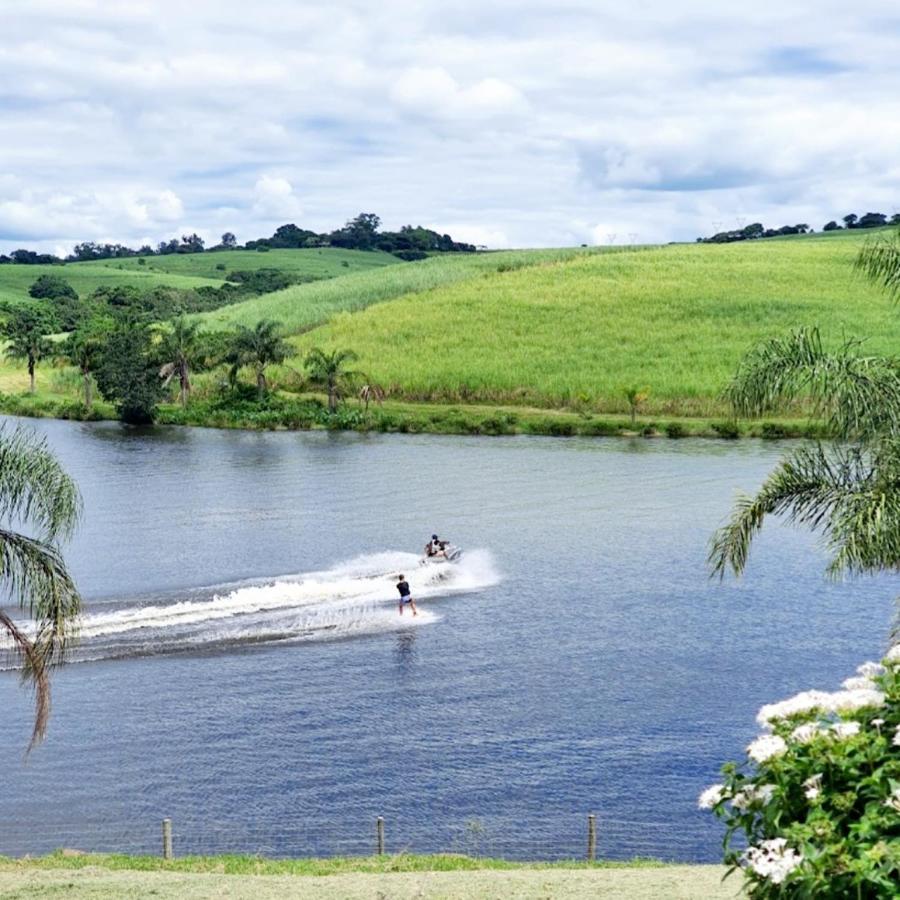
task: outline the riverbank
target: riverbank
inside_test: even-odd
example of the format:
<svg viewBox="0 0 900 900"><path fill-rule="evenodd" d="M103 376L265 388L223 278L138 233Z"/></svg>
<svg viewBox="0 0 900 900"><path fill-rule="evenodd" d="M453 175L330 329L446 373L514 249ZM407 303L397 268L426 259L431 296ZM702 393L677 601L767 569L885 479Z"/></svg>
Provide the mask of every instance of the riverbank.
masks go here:
<svg viewBox="0 0 900 900"><path fill-rule="evenodd" d="M354 402L342 405L336 414L329 415L321 396L276 392L260 401L253 397L221 397L195 400L185 408L175 404L161 404L157 424L252 430L340 430L364 432L481 435L610 436L678 439L688 437L731 439L746 437L771 439L820 437L826 432L820 423L805 417L773 417L754 422L723 418L675 416L635 416L616 414L598 414L590 410L548 409L519 406L387 402L366 409ZM20 416L81 421L115 420L115 411L109 403L96 402L89 411L78 399L43 394L0 394L0 412Z"/></svg>
<svg viewBox="0 0 900 900"><path fill-rule="evenodd" d="M257 900L286 897L322 898L326 900L385 897L400 898L537 898L570 896L607 898L628 897L637 900L713 900L738 896L741 882L734 877L722 883L726 868L712 865L669 865L651 861L588 864L572 862L523 864L458 856L395 856L309 860L267 860L256 857L194 857L165 862L159 858L55 853L38 859L0 860L0 895L14 897L51 897L63 892L70 898L91 898L152 896L159 898L195 898L219 896Z"/></svg>

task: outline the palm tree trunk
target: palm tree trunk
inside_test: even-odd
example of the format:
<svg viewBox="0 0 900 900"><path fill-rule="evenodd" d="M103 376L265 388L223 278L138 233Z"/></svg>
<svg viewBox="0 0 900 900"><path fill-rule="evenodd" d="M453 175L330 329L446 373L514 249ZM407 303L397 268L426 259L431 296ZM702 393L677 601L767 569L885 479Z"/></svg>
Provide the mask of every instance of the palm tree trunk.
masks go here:
<svg viewBox="0 0 900 900"><path fill-rule="evenodd" d="M267 390L267 382L264 370L265 369L261 368L257 370L257 382L258 392L260 399L264 396Z"/></svg>
<svg viewBox="0 0 900 900"><path fill-rule="evenodd" d="M82 370L83 377L84 397L85 406L89 411L92 407L92 394L91 375L88 370Z"/></svg>
<svg viewBox="0 0 900 900"><path fill-rule="evenodd" d="M28 358L28 370L30 381L30 393L34 394L36 389L35 386L35 361L34 357L30 356Z"/></svg>
<svg viewBox="0 0 900 900"><path fill-rule="evenodd" d="M182 407L185 407L191 390L189 375L189 369L187 364L183 363L180 368L180 384L181 388L180 395L180 400Z"/></svg>
<svg viewBox="0 0 900 900"><path fill-rule="evenodd" d="M333 378L329 378L327 385L328 393L328 404L329 412L332 414L336 412L337 404L337 398L336 383Z"/></svg>

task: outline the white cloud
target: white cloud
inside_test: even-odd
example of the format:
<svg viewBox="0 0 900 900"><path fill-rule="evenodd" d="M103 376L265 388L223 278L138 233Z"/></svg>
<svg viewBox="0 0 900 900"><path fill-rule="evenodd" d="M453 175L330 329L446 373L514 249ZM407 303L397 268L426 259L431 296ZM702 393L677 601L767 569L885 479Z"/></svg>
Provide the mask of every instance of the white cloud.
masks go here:
<svg viewBox="0 0 900 900"><path fill-rule="evenodd" d="M325 231L362 210L378 212L387 223L420 222L493 247L589 242L612 233L640 233L641 240L691 238L737 216L766 222L807 221L817 226L846 212L900 207L900 121L895 114L900 81L899 14L888 0L852 7L842 0L759 0L750 7L703 0L649 0L635 7L608 0L497 0L491 4L347 0L335 7L284 0L261 0L251 18L238 0L115 2L111 0L33 0L5 13L0 64L0 249L102 239L155 242L191 227L214 236L231 229L242 240L262 236L286 220Z"/></svg>
<svg viewBox="0 0 900 900"><path fill-rule="evenodd" d="M297 216L302 212L290 182L286 178L264 175L255 182L254 189L254 195L253 212L262 218L272 218Z"/></svg>
<svg viewBox="0 0 900 900"><path fill-rule="evenodd" d="M426 117L461 119L478 119L524 112L528 105L521 93L510 84L495 77L483 78L464 87L442 67L413 67L402 72L391 92L392 99L401 107Z"/></svg>

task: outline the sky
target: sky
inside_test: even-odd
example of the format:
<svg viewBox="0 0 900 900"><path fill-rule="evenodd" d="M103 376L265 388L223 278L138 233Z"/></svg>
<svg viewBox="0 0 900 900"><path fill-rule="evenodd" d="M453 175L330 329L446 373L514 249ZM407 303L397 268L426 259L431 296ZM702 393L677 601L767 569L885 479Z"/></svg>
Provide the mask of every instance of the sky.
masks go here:
<svg viewBox="0 0 900 900"><path fill-rule="evenodd" d="M820 226L849 212L900 211L900 7L891 0L754 0L753 4L667 0L491 0L342 2L199 0L27 0L0 0L0 252L23 246L63 254L80 240L117 241L136 246L195 231L212 243L229 230L241 241L266 236L285 221L318 231L332 230L361 211L378 213L387 229L419 224L491 248L684 240L753 222Z"/></svg>

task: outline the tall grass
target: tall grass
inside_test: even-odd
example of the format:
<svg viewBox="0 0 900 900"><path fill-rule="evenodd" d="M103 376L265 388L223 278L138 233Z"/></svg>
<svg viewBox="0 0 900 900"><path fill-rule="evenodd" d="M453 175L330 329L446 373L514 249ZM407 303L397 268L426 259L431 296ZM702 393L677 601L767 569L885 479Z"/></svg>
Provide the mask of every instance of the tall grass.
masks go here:
<svg viewBox="0 0 900 900"><path fill-rule="evenodd" d="M864 234L856 238L710 245L674 245L646 253L595 254L564 259L555 264L502 272L436 285L352 315L339 313L328 324L296 340L300 351L312 345L353 348L360 356L359 367L388 388L392 397L416 400L511 403L558 406L580 403L595 411L625 412L624 387L637 383L649 389L646 414L720 415L726 411L718 397L743 353L757 341L803 324L817 324L836 342L847 336L867 337L871 353L896 353L900 347L900 316L881 294L854 274L852 264Z"/></svg>
<svg viewBox="0 0 900 900"><path fill-rule="evenodd" d="M288 333L297 334L326 321L338 313L358 311L376 303L409 294L418 295L426 291L486 275L506 274L525 267L573 259L596 251L573 249L516 251L481 254L450 254L435 257L419 262L349 274L333 280L295 286L204 314L199 317L209 328L227 328L239 324L249 326L264 318L274 319L282 323Z"/></svg>

